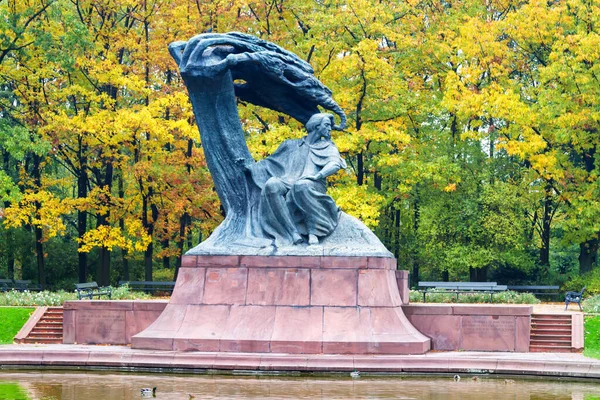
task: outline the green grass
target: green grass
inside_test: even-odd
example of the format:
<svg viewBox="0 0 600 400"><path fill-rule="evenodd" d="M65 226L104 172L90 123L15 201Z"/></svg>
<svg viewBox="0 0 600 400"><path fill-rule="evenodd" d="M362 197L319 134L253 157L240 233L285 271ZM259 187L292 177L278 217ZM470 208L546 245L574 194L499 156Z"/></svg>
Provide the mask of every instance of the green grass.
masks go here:
<svg viewBox="0 0 600 400"><path fill-rule="evenodd" d="M30 399L26 392L18 383L12 382L0 382L0 399L22 400L26 400Z"/></svg>
<svg viewBox="0 0 600 400"><path fill-rule="evenodd" d="M584 349L584 356L600 359L600 316L597 315L593 316L585 316L584 327L585 336Z"/></svg>
<svg viewBox="0 0 600 400"><path fill-rule="evenodd" d="M32 308L4 307L0 307L0 325L3 329L0 329L0 344L8 344L13 343L13 339L29 318L34 309Z"/></svg>

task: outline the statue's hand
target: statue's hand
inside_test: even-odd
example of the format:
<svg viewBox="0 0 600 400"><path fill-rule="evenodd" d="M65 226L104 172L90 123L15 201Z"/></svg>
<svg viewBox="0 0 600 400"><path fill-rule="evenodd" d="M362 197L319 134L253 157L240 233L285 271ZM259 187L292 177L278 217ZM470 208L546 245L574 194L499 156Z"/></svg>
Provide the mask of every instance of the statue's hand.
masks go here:
<svg viewBox="0 0 600 400"><path fill-rule="evenodd" d="M234 160L235 164L242 168L243 171L248 171L250 166L245 158L238 158Z"/></svg>
<svg viewBox="0 0 600 400"><path fill-rule="evenodd" d="M305 179L306 180L316 181L322 178L321 176L317 175L304 175L306 176L302 176L299 180Z"/></svg>

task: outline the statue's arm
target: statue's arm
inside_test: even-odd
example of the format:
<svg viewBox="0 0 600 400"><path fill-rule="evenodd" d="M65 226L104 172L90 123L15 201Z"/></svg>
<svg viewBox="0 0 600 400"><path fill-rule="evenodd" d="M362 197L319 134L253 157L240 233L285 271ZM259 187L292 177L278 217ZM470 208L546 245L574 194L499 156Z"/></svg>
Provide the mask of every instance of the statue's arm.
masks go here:
<svg viewBox="0 0 600 400"><path fill-rule="evenodd" d="M326 178L334 174L341 169L342 169L342 166L340 162L336 161L331 161L324 165L320 172L316 174L316 178L319 179Z"/></svg>

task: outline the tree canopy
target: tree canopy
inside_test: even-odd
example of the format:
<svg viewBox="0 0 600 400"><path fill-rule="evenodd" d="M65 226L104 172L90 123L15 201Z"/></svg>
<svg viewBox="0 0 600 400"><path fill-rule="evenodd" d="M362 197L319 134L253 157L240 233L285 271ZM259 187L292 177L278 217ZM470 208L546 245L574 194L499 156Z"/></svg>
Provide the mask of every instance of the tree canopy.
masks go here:
<svg viewBox="0 0 600 400"><path fill-rule="evenodd" d="M412 279L496 280L502 283L559 283L597 268L600 233L600 187L597 167L600 112L600 2L594 0L530 1L498 0L475 1L303 0L0 0L0 276L33 279L44 285L70 288L73 282L93 279L103 284L132 279L174 278L184 252L207 236L224 217L206 165L186 90L166 46L173 41L186 40L199 33L241 31L275 43L309 62L349 118L346 129L333 135L350 168L331 178L329 192L344 210L364 221L396 256L400 268L411 270ZM239 113L252 155L258 160L272 153L283 140L304 135L301 124L287 116L239 101Z"/></svg>

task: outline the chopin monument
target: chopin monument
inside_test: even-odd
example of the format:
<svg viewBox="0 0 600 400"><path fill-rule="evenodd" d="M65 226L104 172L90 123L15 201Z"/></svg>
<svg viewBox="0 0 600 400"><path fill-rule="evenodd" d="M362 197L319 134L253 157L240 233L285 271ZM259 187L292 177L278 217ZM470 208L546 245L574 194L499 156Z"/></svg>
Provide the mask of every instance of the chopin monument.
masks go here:
<svg viewBox="0 0 600 400"><path fill-rule="evenodd" d="M149 327L132 338L133 348L191 351L328 354L414 354L429 351L431 341L412 326L401 309L408 296L401 296L398 286L406 283L406 271L396 271L396 262L392 255L362 222L342 212L326 192L326 178L347 166L331 138L331 130L342 130L346 123L345 114L333 99L332 94L314 75L312 67L295 55L272 43L242 33L210 34L199 35L186 42L172 43L169 49L179 68L192 102L207 163L227 217L208 239L185 254L171 300L161 315ZM284 141L271 156L256 162L248 151L238 114L236 98L287 114L305 125L307 134L304 138Z"/></svg>

